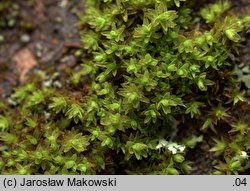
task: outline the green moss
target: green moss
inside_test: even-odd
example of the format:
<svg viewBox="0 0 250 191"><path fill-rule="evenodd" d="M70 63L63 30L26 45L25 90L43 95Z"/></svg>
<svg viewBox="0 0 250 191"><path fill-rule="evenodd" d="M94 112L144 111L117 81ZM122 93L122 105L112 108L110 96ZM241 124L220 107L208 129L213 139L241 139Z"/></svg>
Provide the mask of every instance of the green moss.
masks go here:
<svg viewBox="0 0 250 191"><path fill-rule="evenodd" d="M70 92L62 94L49 88L38 89L31 84L18 88L11 98L11 103L15 105L14 109L8 108L2 115L0 123L3 130L0 136L5 147L0 158L1 164L0 168L2 174L109 174L117 173L138 174L189 174L191 169L191 163L186 160L186 155L199 143L203 141L203 136L196 136L192 133L192 129L197 128L209 137L214 130L215 142L214 147L209 150L221 159L214 162L215 174L235 174L242 173L250 167L245 152L250 149L248 125L243 122L230 124L232 129L224 132L229 133L232 139L226 139L218 132L220 125L227 122L228 118L233 118L230 113L239 103L245 101L243 94L239 91L238 84L231 72L232 68L230 56L241 41L240 32L248 27L242 18L234 16L221 16L225 9L224 4L209 5L206 11L201 11L201 16L207 20L208 14L213 14L212 24L201 28L192 26L194 21L199 15L191 15L192 7L182 1L158 0L143 1L113 0L88 0L86 4L86 12L79 18L86 27L81 33L83 45L83 68L77 73L73 74L71 80L72 86L77 87L80 83L83 76L88 75L91 81L87 86L89 90L87 95L81 96L75 96ZM179 136L183 125L188 131L185 136ZM9 120L5 118L7 111L13 120ZM213 10L218 6L220 11Z"/></svg>

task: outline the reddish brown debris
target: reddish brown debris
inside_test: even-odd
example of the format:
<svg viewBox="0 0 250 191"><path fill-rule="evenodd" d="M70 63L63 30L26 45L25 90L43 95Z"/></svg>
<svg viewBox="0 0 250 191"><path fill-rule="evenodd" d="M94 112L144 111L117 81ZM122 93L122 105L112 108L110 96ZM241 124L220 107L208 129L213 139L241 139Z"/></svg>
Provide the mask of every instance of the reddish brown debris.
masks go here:
<svg viewBox="0 0 250 191"><path fill-rule="evenodd" d="M28 48L24 48L22 49L14 55L13 60L15 62L17 71L18 71L19 75L19 80L21 84L23 84L25 80L25 75L33 68L37 65L37 61L31 52Z"/></svg>

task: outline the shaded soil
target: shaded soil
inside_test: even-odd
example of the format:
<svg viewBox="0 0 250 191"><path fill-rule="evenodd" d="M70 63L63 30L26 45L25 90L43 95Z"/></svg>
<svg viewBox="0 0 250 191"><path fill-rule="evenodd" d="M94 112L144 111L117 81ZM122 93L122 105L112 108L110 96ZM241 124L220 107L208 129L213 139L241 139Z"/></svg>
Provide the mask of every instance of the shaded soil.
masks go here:
<svg viewBox="0 0 250 191"><path fill-rule="evenodd" d="M13 2L18 8L18 15L15 19L16 24L12 27L8 27L0 28L0 35L4 38L4 42L0 42L0 96L5 97L9 95L13 89L13 87L23 83L25 80L22 78L23 72L27 78L29 72L33 73L39 70L53 71L57 71L65 73L67 68L73 68L79 61L75 55L75 50L81 46L77 26L78 19L76 13L77 12L83 9L81 1L75 0L66 0L62 1L56 0L35 0L29 1L17 0ZM25 57L26 63L22 62L19 63L15 62L23 57Z"/></svg>

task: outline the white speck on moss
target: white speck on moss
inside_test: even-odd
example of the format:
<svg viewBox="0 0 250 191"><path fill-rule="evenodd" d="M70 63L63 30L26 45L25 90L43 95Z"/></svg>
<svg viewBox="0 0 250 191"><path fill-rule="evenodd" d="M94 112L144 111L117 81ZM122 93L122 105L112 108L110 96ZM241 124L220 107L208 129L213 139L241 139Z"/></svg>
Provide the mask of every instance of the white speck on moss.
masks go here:
<svg viewBox="0 0 250 191"><path fill-rule="evenodd" d="M159 144L156 147L156 149L161 149L159 150L166 149L168 150L173 154L184 152L185 148L185 146L184 145L180 145L174 142L169 142L164 139L160 139L162 140L159 140Z"/></svg>
<svg viewBox="0 0 250 191"><path fill-rule="evenodd" d="M240 158L243 159L248 160L249 159L249 155L244 151L241 151L240 154Z"/></svg>

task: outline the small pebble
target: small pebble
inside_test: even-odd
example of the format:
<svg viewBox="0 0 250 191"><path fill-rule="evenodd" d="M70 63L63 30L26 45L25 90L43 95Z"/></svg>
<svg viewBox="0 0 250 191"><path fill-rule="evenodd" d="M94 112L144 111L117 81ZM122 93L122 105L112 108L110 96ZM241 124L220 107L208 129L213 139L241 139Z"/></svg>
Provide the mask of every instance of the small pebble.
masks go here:
<svg viewBox="0 0 250 191"><path fill-rule="evenodd" d="M2 43L6 40L5 39L3 35L0 35L0 43Z"/></svg>
<svg viewBox="0 0 250 191"><path fill-rule="evenodd" d="M40 50L44 49L43 48L42 44L38 42L36 45L36 49Z"/></svg>
<svg viewBox="0 0 250 191"><path fill-rule="evenodd" d="M27 43L30 41L30 36L26 34L24 34L22 35L20 40L22 41L20 42Z"/></svg>
<svg viewBox="0 0 250 191"><path fill-rule="evenodd" d="M13 27L15 25L16 21L15 19L10 19L8 22L8 26L11 27Z"/></svg>
<svg viewBox="0 0 250 191"><path fill-rule="evenodd" d="M68 0L63 0L61 1L59 6L63 8L65 8L67 6L68 2Z"/></svg>
<svg viewBox="0 0 250 191"><path fill-rule="evenodd" d="M59 23L62 23L62 18L60 17L55 17L55 21Z"/></svg>
<svg viewBox="0 0 250 191"><path fill-rule="evenodd" d="M42 57L42 52L41 51L37 51L36 54L36 55L38 58Z"/></svg>
<svg viewBox="0 0 250 191"><path fill-rule="evenodd" d="M36 46L36 56L40 58L41 56L42 58L43 52L42 54L43 47L41 43L37 43Z"/></svg>

